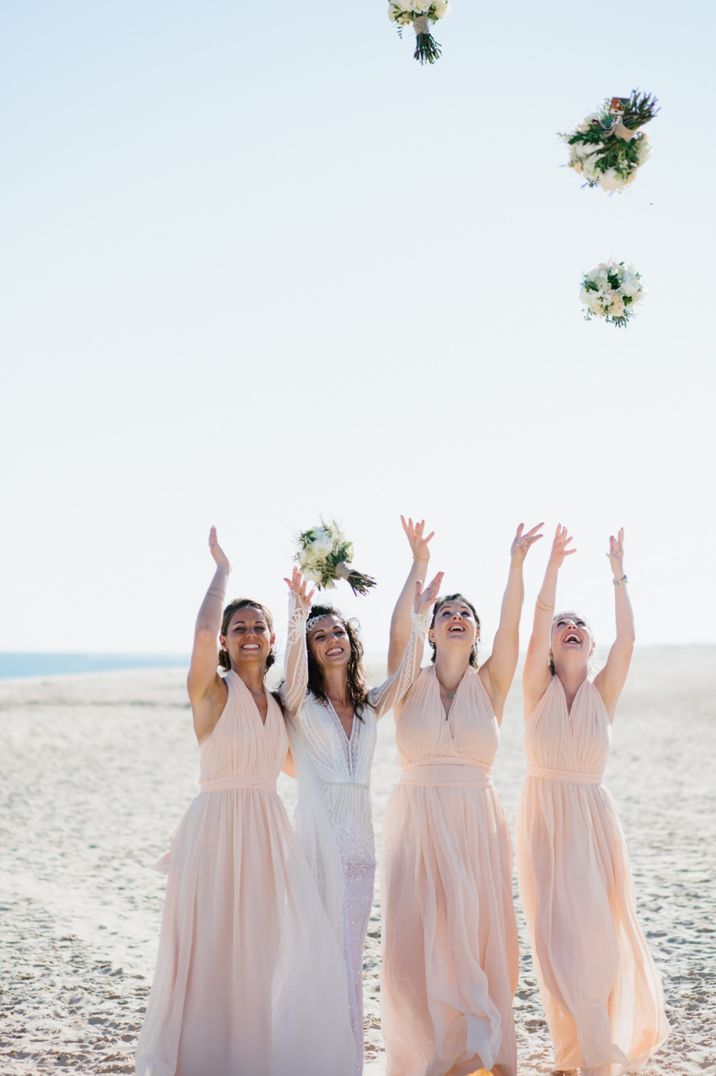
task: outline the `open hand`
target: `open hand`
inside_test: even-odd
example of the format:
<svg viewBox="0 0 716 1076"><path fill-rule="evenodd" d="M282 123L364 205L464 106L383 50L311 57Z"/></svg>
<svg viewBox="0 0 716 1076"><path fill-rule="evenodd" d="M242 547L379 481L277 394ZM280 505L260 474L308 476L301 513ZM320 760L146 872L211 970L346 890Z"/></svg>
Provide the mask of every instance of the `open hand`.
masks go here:
<svg viewBox="0 0 716 1076"><path fill-rule="evenodd" d="M423 614L428 606L433 605L438 596L444 575L444 572L438 572L427 587L423 589L422 580L416 580L415 591L414 612L419 615Z"/></svg>
<svg viewBox="0 0 716 1076"><path fill-rule="evenodd" d="M520 523L517 529L515 537L511 546L511 557L524 561L525 558L531 546L543 536L542 532L537 533L543 525L543 521L524 533L524 524Z"/></svg>
<svg viewBox="0 0 716 1076"><path fill-rule="evenodd" d="M212 525L209 535L209 547L211 555L218 567L224 568L227 572L231 572L231 565L227 556L219 544L218 540L216 527Z"/></svg>
<svg viewBox="0 0 716 1076"><path fill-rule="evenodd" d="M290 592L294 597L299 607L306 612L310 611L313 596L315 592L315 587L308 592L307 591L309 584L298 568L293 568L291 579L284 577L284 580L287 584Z"/></svg>
<svg viewBox="0 0 716 1076"><path fill-rule="evenodd" d="M411 517L406 518L401 515L401 521L403 529L409 542L414 560L428 562L430 555L429 544L433 537L435 532L431 531L427 536L424 536L425 524L424 520L414 522Z"/></svg>
<svg viewBox="0 0 716 1076"><path fill-rule="evenodd" d="M614 578L618 580L624 576L623 563L624 547L623 549L624 529L620 528L616 537L610 534L609 543L609 551L606 555L608 556Z"/></svg>
<svg viewBox="0 0 716 1076"><path fill-rule="evenodd" d="M578 550L567 548L574 539L568 535L567 528L558 523L555 534L549 560L549 564L555 567L559 568L567 556L571 555Z"/></svg>

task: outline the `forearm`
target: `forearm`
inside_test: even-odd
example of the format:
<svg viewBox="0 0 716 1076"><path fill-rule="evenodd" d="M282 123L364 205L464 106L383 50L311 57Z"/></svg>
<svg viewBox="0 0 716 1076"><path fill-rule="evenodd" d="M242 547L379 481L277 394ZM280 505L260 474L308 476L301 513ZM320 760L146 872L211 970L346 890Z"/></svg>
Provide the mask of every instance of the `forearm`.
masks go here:
<svg viewBox="0 0 716 1076"><path fill-rule="evenodd" d="M381 686L372 689L369 693L369 703L379 717L399 703L408 691L420 671L426 633L427 633L431 610L427 609L423 614L410 613L410 633L395 670Z"/></svg>
<svg viewBox="0 0 716 1076"><path fill-rule="evenodd" d="M212 633L215 637L219 632L224 604L229 571L226 567L218 565L198 612L196 623L196 633Z"/></svg>
<svg viewBox="0 0 716 1076"><path fill-rule="evenodd" d="M523 560L512 557L509 570L508 579L502 602L498 631L505 633L517 633L519 629L519 624L524 597Z"/></svg>
<svg viewBox="0 0 716 1076"><path fill-rule="evenodd" d="M289 713L296 713L300 708L307 691L308 681L308 664L306 638L306 625L308 610L291 594L289 598L289 614L285 663L285 679L282 691L284 704Z"/></svg>
<svg viewBox="0 0 716 1076"><path fill-rule="evenodd" d="M418 580L425 581L429 564L429 558L423 559L413 559L409 573L399 595L391 617L388 662L389 673L397 668L410 635L412 626L411 620L415 593L415 585Z"/></svg>
<svg viewBox="0 0 716 1076"><path fill-rule="evenodd" d="M626 581L615 586L615 608L616 636L617 640L633 644L635 637L635 626L633 613Z"/></svg>

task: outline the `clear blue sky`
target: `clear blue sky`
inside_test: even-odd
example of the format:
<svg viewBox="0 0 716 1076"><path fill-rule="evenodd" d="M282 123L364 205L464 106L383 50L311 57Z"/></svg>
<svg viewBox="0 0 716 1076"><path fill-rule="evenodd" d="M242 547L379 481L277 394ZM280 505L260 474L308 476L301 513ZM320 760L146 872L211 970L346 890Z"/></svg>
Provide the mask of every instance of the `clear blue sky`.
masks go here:
<svg viewBox="0 0 716 1076"><path fill-rule="evenodd" d="M194 614L211 571L205 536L214 522L236 566L231 590L267 600L283 622L283 583L295 533L323 513L337 516L356 542L356 564L380 577L381 589L361 603L341 596L345 610L360 613L369 650L383 646L392 601L407 565L398 513L424 514L437 530L434 564L476 601L491 636L506 570L507 548L518 520L569 523L581 552L567 566L560 597L591 615L600 643L610 635L612 590L604 552L609 531L623 524L641 642L714 641L714 378L713 317L713 5L636 2L605 9L564 3L491 5L459 0L436 32L445 52L433 69L412 63L410 33L400 42L380 0L362 6L156 2L28 3L0 5L0 132L3 148L0 446L5 464L0 649L184 650L189 646ZM557 136L610 96L638 87L657 93L663 109L649 129L654 154L630 190L617 197L581 188ZM610 255L635 262L648 293L627 331L581 320L579 274ZM547 539L529 556L528 605L534 597L547 551Z"/></svg>

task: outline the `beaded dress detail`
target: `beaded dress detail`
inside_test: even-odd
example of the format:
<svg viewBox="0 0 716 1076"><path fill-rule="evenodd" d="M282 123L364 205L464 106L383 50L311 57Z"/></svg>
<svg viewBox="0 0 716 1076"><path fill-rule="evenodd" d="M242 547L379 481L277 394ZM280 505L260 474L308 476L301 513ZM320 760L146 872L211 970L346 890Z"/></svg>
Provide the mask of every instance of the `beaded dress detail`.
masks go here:
<svg viewBox="0 0 716 1076"><path fill-rule="evenodd" d="M413 619L413 629L397 672L378 687L370 689L368 703L360 717L354 715L350 738L330 702L322 702L308 690L306 627L307 613L291 594L285 681L281 689L298 780L297 830L317 882L333 928L343 947L348 983L349 1012L356 1044L356 1075L363 1071L363 948L373 899L375 867L375 851L369 787L377 734L376 721L405 695L419 670L428 616Z"/></svg>

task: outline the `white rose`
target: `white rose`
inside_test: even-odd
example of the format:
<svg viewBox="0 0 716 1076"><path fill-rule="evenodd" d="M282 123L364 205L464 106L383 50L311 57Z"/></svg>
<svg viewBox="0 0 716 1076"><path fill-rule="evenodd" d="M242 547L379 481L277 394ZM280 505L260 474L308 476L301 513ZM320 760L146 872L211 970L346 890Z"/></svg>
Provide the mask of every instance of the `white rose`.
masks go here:
<svg viewBox="0 0 716 1076"><path fill-rule="evenodd" d="M623 317L625 309L623 300L621 296L615 296L610 304L608 308L608 313L614 317Z"/></svg>
<svg viewBox="0 0 716 1076"><path fill-rule="evenodd" d="M621 290L623 294L632 298L641 291L641 285L635 274L628 270L624 272L621 285Z"/></svg>
<svg viewBox="0 0 716 1076"><path fill-rule="evenodd" d="M333 544L332 538L326 530L322 528L316 528L313 532L313 539L311 543L311 548L313 553L318 556L327 554L331 552Z"/></svg>
<svg viewBox="0 0 716 1076"><path fill-rule="evenodd" d="M437 0L433 6L433 15L436 20L445 17L450 11L450 6L447 0Z"/></svg>

